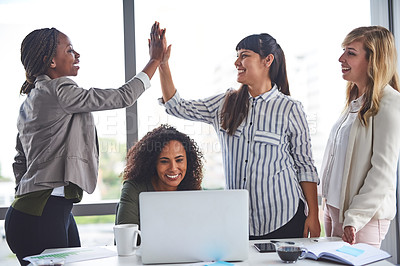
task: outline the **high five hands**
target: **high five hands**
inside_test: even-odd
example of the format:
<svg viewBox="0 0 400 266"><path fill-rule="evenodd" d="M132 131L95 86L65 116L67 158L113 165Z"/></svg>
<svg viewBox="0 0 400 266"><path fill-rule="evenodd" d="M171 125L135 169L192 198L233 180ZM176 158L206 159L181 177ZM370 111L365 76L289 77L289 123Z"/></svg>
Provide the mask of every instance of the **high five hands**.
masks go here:
<svg viewBox="0 0 400 266"><path fill-rule="evenodd" d="M164 64L167 63L169 58L171 49L171 45L167 46L166 36L165 38L166 29L161 29L160 26L159 22L156 21L151 28L150 39L148 39L150 56L151 58L155 57L155 59L160 59L160 64ZM159 51L160 48L162 53L161 55L159 54L160 50Z"/></svg>
<svg viewBox="0 0 400 266"><path fill-rule="evenodd" d="M150 35L150 39L148 39L149 50L150 58L158 61L161 63L163 59L166 50L165 29L160 29L160 27L159 22L156 21L152 26Z"/></svg>
<svg viewBox="0 0 400 266"><path fill-rule="evenodd" d="M167 51L168 51L167 47L167 43L165 37L165 29L160 29L159 23L156 21L153 25L151 29L150 38L148 40L150 59L149 61L142 71L147 74L150 79L151 79L156 71L160 65L168 61L169 56L170 55L166 56Z"/></svg>

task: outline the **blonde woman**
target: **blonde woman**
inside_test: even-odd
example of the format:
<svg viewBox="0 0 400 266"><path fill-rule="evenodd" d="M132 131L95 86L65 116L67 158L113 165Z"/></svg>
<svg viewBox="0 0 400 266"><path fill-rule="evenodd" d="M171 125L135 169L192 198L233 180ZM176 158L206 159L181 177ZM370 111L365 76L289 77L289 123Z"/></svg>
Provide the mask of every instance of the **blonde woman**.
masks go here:
<svg viewBox="0 0 400 266"><path fill-rule="evenodd" d="M326 203L324 219L327 236L337 236L351 244L362 242L375 246L379 248L388 230L390 223L396 213L396 172L400 148L400 101L399 84L397 70L397 57L393 35L385 28L378 26L356 28L347 35L342 44L344 51L338 60L341 64L343 79L347 80L347 104L345 110L333 127L327 145L321 170L322 176L323 196Z"/></svg>

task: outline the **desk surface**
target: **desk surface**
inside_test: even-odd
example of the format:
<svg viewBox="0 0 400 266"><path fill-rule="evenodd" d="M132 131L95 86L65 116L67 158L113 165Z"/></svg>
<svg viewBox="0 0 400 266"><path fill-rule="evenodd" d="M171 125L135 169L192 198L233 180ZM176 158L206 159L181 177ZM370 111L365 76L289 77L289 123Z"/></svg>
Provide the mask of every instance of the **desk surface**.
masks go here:
<svg viewBox="0 0 400 266"><path fill-rule="evenodd" d="M129 256L116 256L105 258L87 261L76 262L72 263L67 263L66 266L81 266L89 264L99 266L114 266L137 265L142 265L141 258L139 255L133 255ZM267 240L265 241L250 241L249 246L249 259L245 261L241 262L235 262L234 265L279 265L285 265L280 259L277 253L260 253L254 248L253 244L256 242L270 242ZM324 261L316 261L309 259L302 260L298 260L296 265L337 265L337 264ZM293 241L297 243L307 244L311 243L314 239L306 238L301 239L286 239L283 241ZM394 265L385 260L370 264L373 265L381 266L388 265ZM318 238L318 242L338 240L338 238ZM170 266L177 265L183 266L184 265L203 265L200 263L191 263L187 264L165 264ZM112 246L106 248L108 248L112 250L116 250L116 248ZM69 249L57 249L57 251L63 251ZM46 250L44 253L56 250Z"/></svg>

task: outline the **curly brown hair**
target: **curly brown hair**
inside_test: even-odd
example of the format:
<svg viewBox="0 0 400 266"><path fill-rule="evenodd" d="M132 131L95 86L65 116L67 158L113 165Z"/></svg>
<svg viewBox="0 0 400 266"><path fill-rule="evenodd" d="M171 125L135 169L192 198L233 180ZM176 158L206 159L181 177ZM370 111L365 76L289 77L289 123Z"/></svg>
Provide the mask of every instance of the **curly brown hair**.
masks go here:
<svg viewBox="0 0 400 266"><path fill-rule="evenodd" d="M171 126L163 124L148 133L127 152L127 164L122 175L124 180L135 180L140 182L144 182L149 179L157 175L156 167L158 158L164 146L173 140L179 141L183 146L186 152L187 162L187 169L185 177L179 185L177 190L197 190L201 189L201 184L203 176L202 167L203 169L203 155L196 143L190 137L185 134L180 132Z"/></svg>

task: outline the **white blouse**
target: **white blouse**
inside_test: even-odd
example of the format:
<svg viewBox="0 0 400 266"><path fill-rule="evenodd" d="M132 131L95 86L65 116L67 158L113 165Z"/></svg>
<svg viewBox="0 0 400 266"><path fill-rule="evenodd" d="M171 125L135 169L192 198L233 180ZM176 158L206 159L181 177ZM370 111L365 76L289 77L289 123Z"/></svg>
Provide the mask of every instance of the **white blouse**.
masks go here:
<svg viewBox="0 0 400 266"><path fill-rule="evenodd" d="M347 147L351 128L355 120L358 116L358 112L363 104L364 99L363 95L352 101L344 113L334 125L331 131L326 148L328 153L328 159L322 164L321 173L326 172L325 179L322 180L322 192L323 196L326 200L326 203L336 208L339 208L339 201L344 168Z"/></svg>

